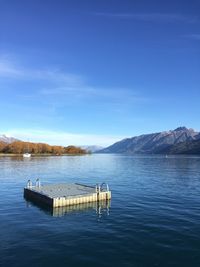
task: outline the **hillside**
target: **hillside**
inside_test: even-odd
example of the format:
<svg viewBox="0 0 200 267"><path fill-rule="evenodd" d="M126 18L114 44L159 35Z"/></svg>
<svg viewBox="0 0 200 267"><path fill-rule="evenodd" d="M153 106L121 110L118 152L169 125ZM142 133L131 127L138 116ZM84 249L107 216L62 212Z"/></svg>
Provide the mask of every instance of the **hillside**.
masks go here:
<svg viewBox="0 0 200 267"><path fill-rule="evenodd" d="M167 131L149 134L146 134L130 138L124 139L98 152L103 153L126 153L137 154L135 153L142 154L149 154L166 153L168 149L173 152L173 147L180 143L185 142L191 142L195 140L200 140L200 133L193 130L194 129L189 129L185 127L180 127L173 130ZM175 149L174 152L175 154Z"/></svg>
<svg viewBox="0 0 200 267"><path fill-rule="evenodd" d="M200 155L200 139L196 140L183 142L170 146L162 151L163 154L193 154Z"/></svg>

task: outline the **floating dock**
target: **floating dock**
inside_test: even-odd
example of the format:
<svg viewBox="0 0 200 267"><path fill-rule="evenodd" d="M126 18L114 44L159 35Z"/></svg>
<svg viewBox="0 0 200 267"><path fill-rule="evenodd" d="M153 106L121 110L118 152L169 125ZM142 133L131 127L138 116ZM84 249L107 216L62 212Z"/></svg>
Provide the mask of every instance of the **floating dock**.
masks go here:
<svg viewBox="0 0 200 267"><path fill-rule="evenodd" d="M26 187L24 189L24 197L33 201L37 202L41 204L47 205L53 208L57 207L61 207L80 204L86 203L97 202L104 200L108 200L111 199L111 192L107 184L103 183L100 185L92 186L81 184L76 183L72 184L65 184L67 183L59 184L53 184L41 185L41 184L38 178L34 187L29 179Z"/></svg>

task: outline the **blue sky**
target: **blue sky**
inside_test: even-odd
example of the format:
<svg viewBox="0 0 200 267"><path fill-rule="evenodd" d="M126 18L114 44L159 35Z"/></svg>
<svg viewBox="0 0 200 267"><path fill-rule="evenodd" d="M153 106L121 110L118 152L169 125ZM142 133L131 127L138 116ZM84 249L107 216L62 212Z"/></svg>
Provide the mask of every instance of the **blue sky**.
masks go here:
<svg viewBox="0 0 200 267"><path fill-rule="evenodd" d="M199 130L200 100L200 17L199 12L200 4L198 0L179 1L121 0L64 0L22 0L18 1L6 0L0 0L0 134L14 135L19 138L65 145L72 144L79 145L96 144L105 146L125 137L171 129L184 125Z"/></svg>

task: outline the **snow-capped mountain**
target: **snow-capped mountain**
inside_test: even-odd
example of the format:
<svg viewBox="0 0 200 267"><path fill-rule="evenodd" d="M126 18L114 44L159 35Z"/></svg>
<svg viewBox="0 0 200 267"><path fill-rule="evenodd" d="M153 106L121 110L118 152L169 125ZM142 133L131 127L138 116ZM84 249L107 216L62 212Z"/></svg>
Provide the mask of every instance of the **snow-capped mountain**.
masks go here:
<svg viewBox="0 0 200 267"><path fill-rule="evenodd" d="M9 137L3 134L4 135L0 135L0 141L6 143L10 144L11 143L15 141L19 141L19 140L13 137Z"/></svg>

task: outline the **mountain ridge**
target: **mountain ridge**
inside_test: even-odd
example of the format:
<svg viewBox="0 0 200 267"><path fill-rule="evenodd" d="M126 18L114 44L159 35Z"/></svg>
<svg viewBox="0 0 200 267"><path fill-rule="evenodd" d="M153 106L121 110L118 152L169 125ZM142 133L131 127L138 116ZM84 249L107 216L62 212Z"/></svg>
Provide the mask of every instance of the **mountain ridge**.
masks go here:
<svg viewBox="0 0 200 267"><path fill-rule="evenodd" d="M102 150L98 151L100 153L119 153L142 154L154 154L165 153L168 148L172 149L168 151L173 151L172 146L176 145L183 142L191 142L200 139L200 132L197 132L191 128L187 128L184 126L172 130L160 132L148 134L145 134L124 139L115 143L112 145Z"/></svg>

